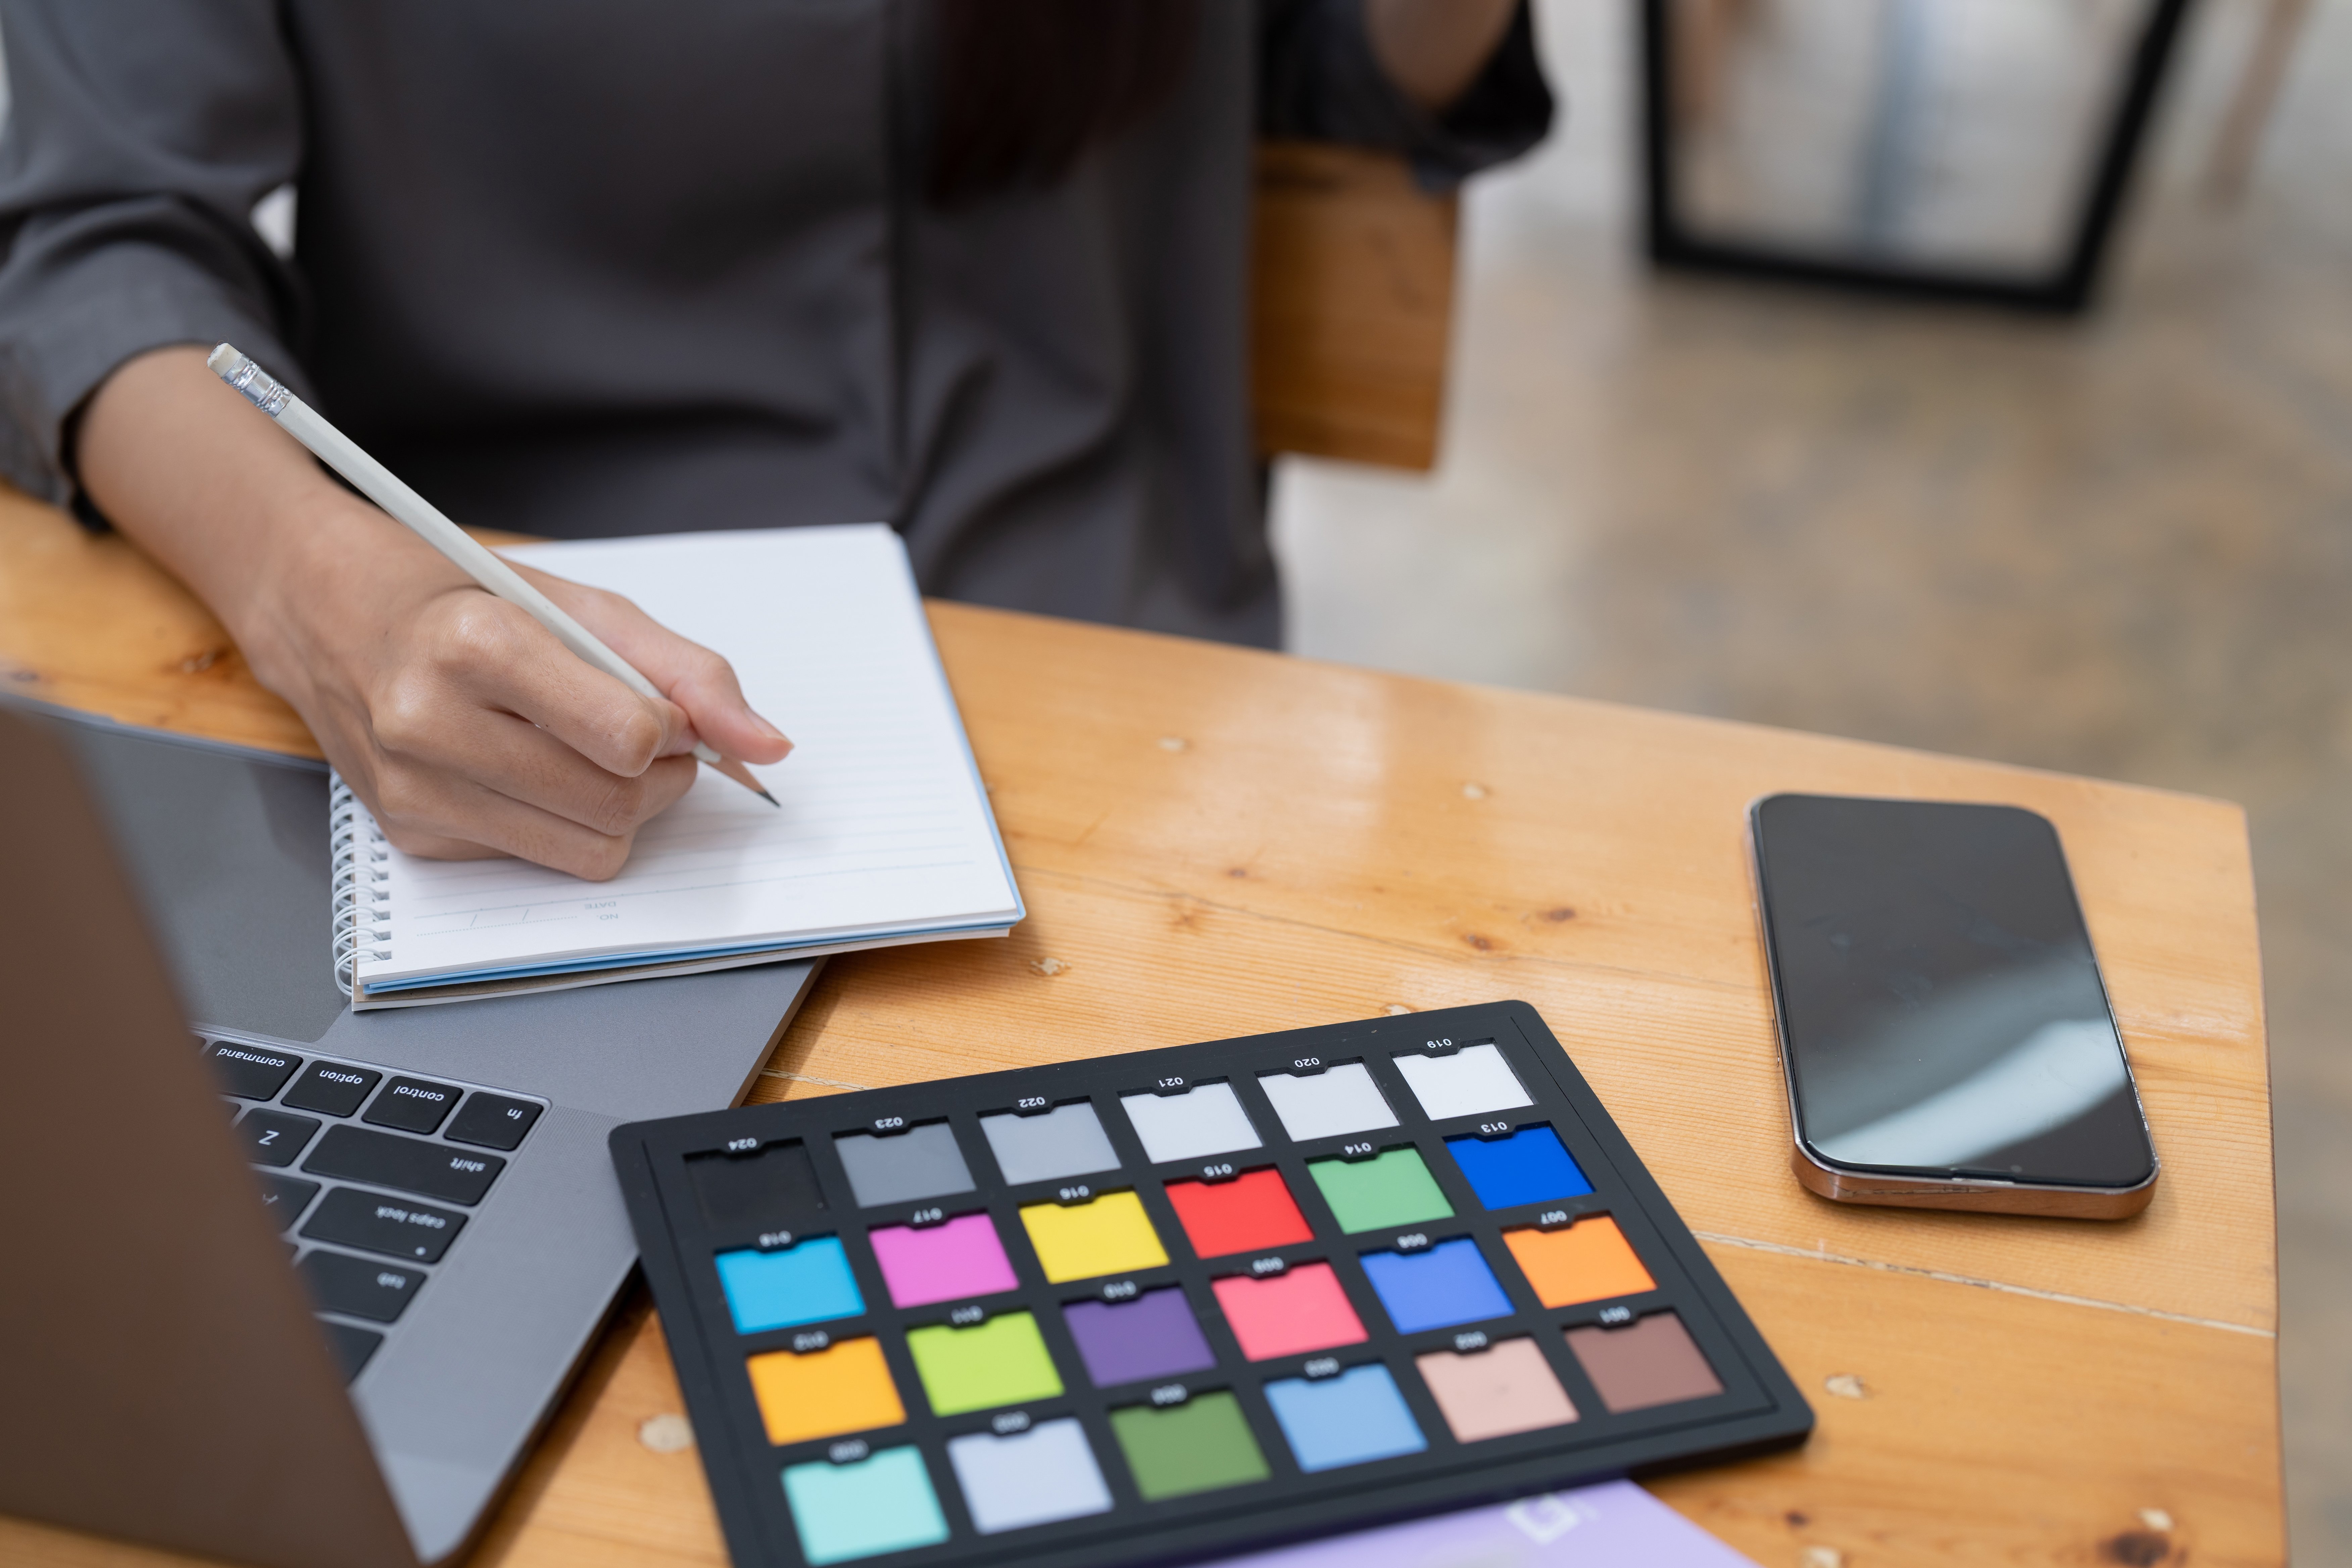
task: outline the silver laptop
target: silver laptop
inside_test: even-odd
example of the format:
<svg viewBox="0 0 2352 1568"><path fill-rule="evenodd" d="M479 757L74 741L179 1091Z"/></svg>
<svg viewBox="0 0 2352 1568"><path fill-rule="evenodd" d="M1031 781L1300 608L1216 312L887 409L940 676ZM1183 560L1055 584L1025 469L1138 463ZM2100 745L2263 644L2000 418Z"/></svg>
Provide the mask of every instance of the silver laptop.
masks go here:
<svg viewBox="0 0 2352 1568"><path fill-rule="evenodd" d="M594 1335L635 1259L604 1143L617 1123L738 1102L808 990L815 965L789 963L464 1004L352 1014L331 975L326 773L317 764L23 707L0 710L0 1056L11 1082L0 1100L0 1171L12 1214L0 1300L0 1510L236 1560L276 1565L434 1563L466 1546Z"/></svg>

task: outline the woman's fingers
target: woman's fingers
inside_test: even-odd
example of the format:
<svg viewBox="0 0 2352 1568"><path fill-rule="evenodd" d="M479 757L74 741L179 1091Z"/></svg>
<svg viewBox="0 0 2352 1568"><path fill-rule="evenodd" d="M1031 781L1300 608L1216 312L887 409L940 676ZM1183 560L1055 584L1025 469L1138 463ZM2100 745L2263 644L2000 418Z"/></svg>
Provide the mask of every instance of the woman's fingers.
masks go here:
<svg viewBox="0 0 2352 1568"><path fill-rule="evenodd" d="M721 657L661 626L625 597L553 577L518 564L516 568L682 708L695 735L726 755L762 763L779 762L793 747L783 733L748 705L731 666Z"/></svg>
<svg viewBox="0 0 2352 1568"><path fill-rule="evenodd" d="M624 868L633 845L635 826L620 834L601 832L442 769L394 763L380 770L374 781L378 823L391 842L404 851L435 858L477 858L487 853L517 857L591 880L608 880Z"/></svg>
<svg viewBox="0 0 2352 1568"><path fill-rule="evenodd" d="M525 611L482 593L467 591L437 600L420 630L432 657L399 668L375 703L378 733L403 751L443 750L435 741L448 731L453 696L464 706L503 710L543 730L596 768L625 778L639 775L658 757L684 752L693 745L692 723L683 709L669 701L646 698L574 655Z"/></svg>

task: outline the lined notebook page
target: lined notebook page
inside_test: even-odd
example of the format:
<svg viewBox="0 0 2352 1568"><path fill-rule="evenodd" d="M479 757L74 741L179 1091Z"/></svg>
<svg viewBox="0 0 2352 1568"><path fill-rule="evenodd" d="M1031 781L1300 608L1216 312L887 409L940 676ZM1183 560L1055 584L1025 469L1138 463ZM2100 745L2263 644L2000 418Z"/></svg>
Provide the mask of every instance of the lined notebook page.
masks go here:
<svg viewBox="0 0 2352 1568"><path fill-rule="evenodd" d="M782 805L780 811L705 768L686 797L639 832L630 862L616 879L594 884L515 860L433 861L389 852L376 920L388 962L362 958L358 977L372 991L425 977L441 984L666 957L1004 926L1020 918L1020 903L933 647L901 543L885 525L865 525L535 545L505 553L551 573L625 594L657 620L730 658L752 705L793 739L796 749L780 764L754 770Z"/></svg>

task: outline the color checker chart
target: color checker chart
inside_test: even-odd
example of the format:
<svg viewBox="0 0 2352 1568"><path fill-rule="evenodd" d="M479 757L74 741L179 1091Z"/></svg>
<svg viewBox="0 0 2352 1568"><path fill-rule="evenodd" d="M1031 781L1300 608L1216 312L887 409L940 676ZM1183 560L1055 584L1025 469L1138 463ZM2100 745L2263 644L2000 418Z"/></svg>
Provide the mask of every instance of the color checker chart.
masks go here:
<svg viewBox="0 0 2352 1568"><path fill-rule="evenodd" d="M1125 1564L1212 1555L1664 1465L1801 1442L1811 1413L1538 1015L1524 1003L1502 1003L633 1124L611 1135L614 1159L736 1564Z"/></svg>

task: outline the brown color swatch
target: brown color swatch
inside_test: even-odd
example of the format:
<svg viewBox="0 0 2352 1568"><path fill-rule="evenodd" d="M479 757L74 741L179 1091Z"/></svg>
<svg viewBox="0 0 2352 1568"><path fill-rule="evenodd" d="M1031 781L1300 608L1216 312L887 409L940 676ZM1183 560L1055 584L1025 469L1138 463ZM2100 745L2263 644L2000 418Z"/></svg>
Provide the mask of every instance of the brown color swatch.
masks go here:
<svg viewBox="0 0 2352 1568"><path fill-rule="evenodd" d="M1567 1330L1568 1343L1607 1406L1613 1414L1708 1396L1724 1392L1722 1384L1675 1312L1657 1312L1618 1329L1591 1325Z"/></svg>

